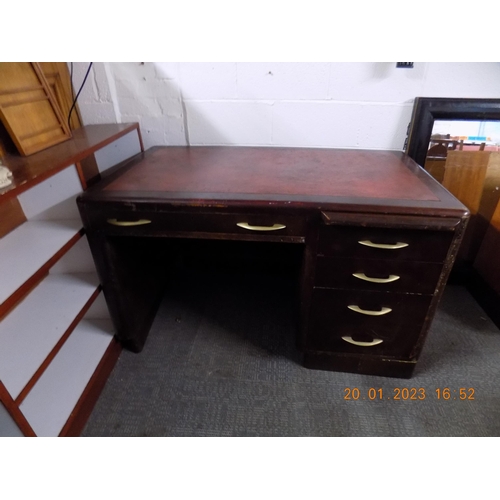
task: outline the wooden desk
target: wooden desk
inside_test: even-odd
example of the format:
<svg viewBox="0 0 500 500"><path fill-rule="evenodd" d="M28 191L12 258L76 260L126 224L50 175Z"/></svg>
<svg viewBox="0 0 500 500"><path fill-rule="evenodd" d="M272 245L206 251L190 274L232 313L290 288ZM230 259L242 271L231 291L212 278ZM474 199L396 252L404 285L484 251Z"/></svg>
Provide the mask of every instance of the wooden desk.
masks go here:
<svg viewBox="0 0 500 500"><path fill-rule="evenodd" d="M300 287L300 325L297 343L304 355L305 367L400 377L411 377L458 248L468 216L467 209L409 157L399 152L322 149L220 147L157 147L138 155L112 176L90 189L78 199L78 205L119 340L130 350L141 351L161 298L161 290L155 277L168 259L166 243L174 238L189 238L278 242L303 245L303 254Z"/></svg>

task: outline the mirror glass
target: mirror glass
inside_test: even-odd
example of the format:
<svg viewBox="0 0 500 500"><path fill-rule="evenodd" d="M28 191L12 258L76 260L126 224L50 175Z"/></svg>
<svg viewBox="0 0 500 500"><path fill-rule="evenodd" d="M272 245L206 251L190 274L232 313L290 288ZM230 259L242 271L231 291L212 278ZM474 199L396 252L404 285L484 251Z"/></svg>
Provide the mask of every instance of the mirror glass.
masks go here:
<svg viewBox="0 0 500 500"><path fill-rule="evenodd" d="M485 150L498 150L500 145L500 121L459 121L435 120L432 131L431 140L438 138L447 139L457 143L457 147L463 144L463 150L476 150L484 141L485 145Z"/></svg>
<svg viewBox="0 0 500 500"><path fill-rule="evenodd" d="M429 142L426 156L425 167L437 180L442 181L444 172L444 163L449 151L500 151L500 121L435 120L433 125L430 142Z"/></svg>

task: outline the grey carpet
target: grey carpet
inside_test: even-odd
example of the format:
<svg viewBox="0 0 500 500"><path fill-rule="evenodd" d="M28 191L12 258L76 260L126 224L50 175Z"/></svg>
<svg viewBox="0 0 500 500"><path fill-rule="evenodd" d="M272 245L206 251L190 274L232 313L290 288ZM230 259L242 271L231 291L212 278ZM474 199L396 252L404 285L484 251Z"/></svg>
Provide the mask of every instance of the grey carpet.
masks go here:
<svg viewBox="0 0 500 500"><path fill-rule="evenodd" d="M143 352L138 354L123 351L83 432L84 436L500 436L500 332L463 287L448 285L414 376L410 380L303 369L294 346L294 311L292 282L279 276L196 273L186 272L166 294ZM345 390L357 387L365 398L369 388L383 388L384 400L344 400ZM425 388L425 400L393 400L394 388ZM435 389L447 387L455 391L449 400L438 400ZM459 388L474 388L474 400L459 400Z"/></svg>

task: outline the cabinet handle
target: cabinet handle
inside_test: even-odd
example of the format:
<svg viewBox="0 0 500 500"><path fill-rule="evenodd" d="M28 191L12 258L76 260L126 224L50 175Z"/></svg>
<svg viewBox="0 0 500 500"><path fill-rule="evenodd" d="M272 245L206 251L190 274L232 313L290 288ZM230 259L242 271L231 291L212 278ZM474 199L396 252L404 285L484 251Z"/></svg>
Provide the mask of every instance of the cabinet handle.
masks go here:
<svg viewBox="0 0 500 500"><path fill-rule="evenodd" d="M271 226L259 226L251 225L246 222L240 222L236 224L237 226L248 230L261 231L271 231L278 230L286 228L286 226L281 224L275 224Z"/></svg>
<svg viewBox="0 0 500 500"><path fill-rule="evenodd" d="M360 308L359 306L355 305L349 305L348 308L353 311L362 314L373 316L381 316L389 313L393 310L391 308L383 307L382 307L380 311L366 310Z"/></svg>
<svg viewBox="0 0 500 500"><path fill-rule="evenodd" d="M374 339L374 340L370 342L366 342L356 341L351 338L353 337L345 336L347 337L342 337L342 340L355 345L365 347L374 346L382 343L384 341L381 339Z"/></svg>
<svg viewBox="0 0 500 500"><path fill-rule="evenodd" d="M132 226L136 226L148 224L152 222L151 220L143 219L142 219L135 221L119 221L116 219L107 219L107 223L117 226L126 226L124 227Z"/></svg>
<svg viewBox="0 0 500 500"><path fill-rule="evenodd" d="M368 276L364 273L353 273L352 276L365 281L376 283L388 283L393 282L401 278L397 275L391 275L390 274L388 278L373 278Z"/></svg>
<svg viewBox="0 0 500 500"><path fill-rule="evenodd" d="M357 242L360 243L358 244L364 245L369 247L385 249L398 249L403 248L409 246L409 244L402 242L398 242L395 244L381 244L373 243L372 241L368 240L362 240Z"/></svg>

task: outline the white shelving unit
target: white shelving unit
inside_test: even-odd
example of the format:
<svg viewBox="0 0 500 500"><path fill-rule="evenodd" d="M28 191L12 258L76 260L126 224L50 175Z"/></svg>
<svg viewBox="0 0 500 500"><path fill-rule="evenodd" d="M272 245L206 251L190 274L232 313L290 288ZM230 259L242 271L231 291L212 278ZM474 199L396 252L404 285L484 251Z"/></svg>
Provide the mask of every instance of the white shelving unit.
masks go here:
<svg viewBox="0 0 500 500"><path fill-rule="evenodd" d="M38 435L43 436L72 435L79 432L71 428L78 409L82 407L89 413L88 406L96 402L84 398L91 388L100 367L113 345L113 330L78 212L75 199L88 183L81 163L90 157L100 173L141 151L142 147L138 125L119 125L85 127L81 134L85 138L84 149L74 138L75 148L68 144L51 148L62 156L69 150L68 159L61 165L61 159L55 155L55 163L59 162L52 175L42 174L28 190L21 183L16 197L27 220L0 239L0 311L5 311L0 320L0 436ZM84 150L80 155L73 153L79 146ZM99 133L101 129L106 136L101 141ZM95 135L93 142L86 135Z"/></svg>
<svg viewBox="0 0 500 500"><path fill-rule="evenodd" d="M112 323L109 319L94 318L90 309L72 333L50 365L22 403L20 409L26 417L37 436L58 436L103 356L110 344L113 333Z"/></svg>
<svg viewBox="0 0 500 500"><path fill-rule="evenodd" d="M80 220L63 220L59 221L28 221L0 240L0 303L4 302L30 278L65 245L78 235L82 225Z"/></svg>

